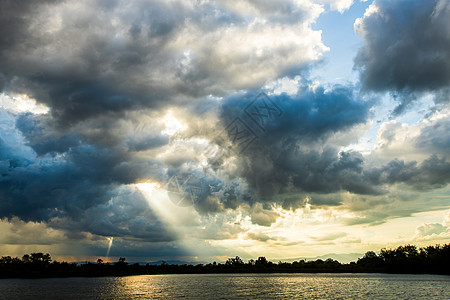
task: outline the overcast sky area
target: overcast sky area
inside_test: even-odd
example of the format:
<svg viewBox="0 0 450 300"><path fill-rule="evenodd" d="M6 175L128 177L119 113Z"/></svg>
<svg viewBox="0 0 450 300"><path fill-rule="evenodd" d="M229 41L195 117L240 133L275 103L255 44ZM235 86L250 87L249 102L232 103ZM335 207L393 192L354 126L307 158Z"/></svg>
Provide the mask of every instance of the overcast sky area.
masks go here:
<svg viewBox="0 0 450 300"><path fill-rule="evenodd" d="M0 233L0 255L20 256L32 252L50 252L53 258L72 261L95 260L116 261L120 255L130 261L174 260L212 262L238 255L246 260L263 256L274 260L324 255L358 253L410 243L420 246L450 243L450 0L234 0L178 0L0 1Z"/></svg>

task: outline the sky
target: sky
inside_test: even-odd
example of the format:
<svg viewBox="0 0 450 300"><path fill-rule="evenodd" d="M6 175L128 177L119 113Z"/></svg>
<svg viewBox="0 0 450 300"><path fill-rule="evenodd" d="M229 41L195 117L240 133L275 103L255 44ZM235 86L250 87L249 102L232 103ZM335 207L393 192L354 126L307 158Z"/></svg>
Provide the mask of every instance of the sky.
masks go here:
<svg viewBox="0 0 450 300"><path fill-rule="evenodd" d="M131 261L181 260L191 262L225 261L227 257L239 256L245 260L264 256L273 261L331 254L356 255L405 244L421 246L450 243L450 0L254 0L179 0L1 1L0 6L0 233L0 255L20 256L32 252L49 252L54 259L70 261L93 260L116 261L119 256Z"/></svg>

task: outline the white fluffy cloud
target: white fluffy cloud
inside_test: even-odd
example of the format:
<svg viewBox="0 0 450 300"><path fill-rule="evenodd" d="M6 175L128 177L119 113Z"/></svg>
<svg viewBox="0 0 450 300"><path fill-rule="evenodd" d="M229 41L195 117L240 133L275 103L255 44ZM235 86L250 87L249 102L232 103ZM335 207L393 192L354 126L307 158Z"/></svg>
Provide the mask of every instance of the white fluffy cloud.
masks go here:
<svg viewBox="0 0 450 300"><path fill-rule="evenodd" d="M444 217L443 223L425 223L416 228L416 234L414 238L419 241L426 240L445 240L450 238L450 211Z"/></svg>
<svg viewBox="0 0 450 300"><path fill-rule="evenodd" d="M430 153L445 157L448 153L448 147L450 143L447 133L450 126L449 122L450 114L449 109L443 108L430 113L427 118L422 119L415 123L409 124L392 120L382 123L377 134L377 144L371 154L378 164L381 160L386 162L395 158L413 161L422 161L429 157Z"/></svg>
<svg viewBox="0 0 450 300"><path fill-rule="evenodd" d="M352 0L323 0L322 2L329 4L331 9L339 11L341 13L342 13L348 9L350 8L354 1Z"/></svg>

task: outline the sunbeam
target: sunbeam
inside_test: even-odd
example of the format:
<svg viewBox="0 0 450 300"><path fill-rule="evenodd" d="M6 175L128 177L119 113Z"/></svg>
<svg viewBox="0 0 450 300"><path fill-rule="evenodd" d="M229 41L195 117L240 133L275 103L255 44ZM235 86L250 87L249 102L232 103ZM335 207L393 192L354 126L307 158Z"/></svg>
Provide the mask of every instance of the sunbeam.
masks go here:
<svg viewBox="0 0 450 300"><path fill-rule="evenodd" d="M201 224L201 220L200 216L193 206L185 207L180 206L173 202L170 198L167 190L163 189L159 183L153 182L146 182L135 184L136 188L140 191L145 198L149 206L165 225L168 230L174 234L177 240L178 244L182 246L185 250L191 254L199 255L208 255L207 250L203 249L198 249L198 239L194 243L191 239L193 238L193 231Z"/></svg>
<svg viewBox="0 0 450 300"><path fill-rule="evenodd" d="M160 184L156 182L145 182L143 183L139 183L135 185L138 189L144 196L152 210L172 229L177 228L183 224L189 219L196 218L199 216L193 207L182 207L176 204L169 198L168 193L165 189L160 188Z"/></svg>
<svg viewBox="0 0 450 300"><path fill-rule="evenodd" d="M110 251L113 243L113 239L115 238L111 237L109 239L108 237L109 243L108 248L106 253L106 257L109 257Z"/></svg>

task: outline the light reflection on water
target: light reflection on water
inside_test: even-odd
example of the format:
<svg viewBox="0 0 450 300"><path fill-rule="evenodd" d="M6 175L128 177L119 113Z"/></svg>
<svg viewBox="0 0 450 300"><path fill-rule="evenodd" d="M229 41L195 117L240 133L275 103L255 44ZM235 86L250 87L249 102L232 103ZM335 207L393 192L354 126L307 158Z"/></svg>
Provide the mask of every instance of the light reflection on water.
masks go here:
<svg viewBox="0 0 450 300"><path fill-rule="evenodd" d="M121 277L83 278L25 279L0 279L0 298L5 299L180 299L285 299L289 298L306 299L445 299L450 299L450 276L428 275L363 274L197 274L193 275L152 275Z"/></svg>

